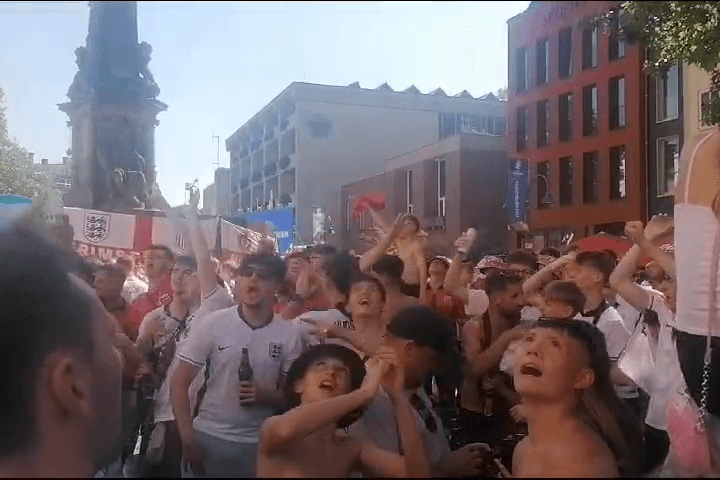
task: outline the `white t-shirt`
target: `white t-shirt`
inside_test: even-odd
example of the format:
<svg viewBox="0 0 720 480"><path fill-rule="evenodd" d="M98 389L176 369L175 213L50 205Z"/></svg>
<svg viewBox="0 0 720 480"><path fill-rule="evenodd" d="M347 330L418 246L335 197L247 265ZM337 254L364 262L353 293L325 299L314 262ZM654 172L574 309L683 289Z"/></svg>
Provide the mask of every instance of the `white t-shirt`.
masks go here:
<svg viewBox="0 0 720 480"><path fill-rule="evenodd" d="M380 387L377 394L368 406L367 410L359 420L350 426L349 431L353 434L370 441L380 448L401 455L401 440L394 406L386 392ZM416 408L412 408L417 427L421 434L432 465L438 465L450 450L449 444L444 434L443 426L440 419L432 409L432 405L423 388L420 388L416 391L407 391L408 399L413 393L417 393L434 419L437 426L436 432L430 432Z"/></svg>
<svg viewBox="0 0 720 480"><path fill-rule="evenodd" d="M625 347L630 337L630 333L625 326L622 318L616 309L609 305L602 313L599 318L596 327L604 334L608 353L611 360L617 360ZM590 323L594 323L594 317L590 316L584 316L581 312L574 318L580 320L584 320Z"/></svg>
<svg viewBox="0 0 720 480"><path fill-rule="evenodd" d="M292 363L302 353L302 341L297 326L276 316L268 325L255 330L238 315L238 307L231 307L209 315L193 329L187 340L178 351L177 355L180 359L201 368L209 359L209 374L206 392L193 427L207 434L226 440L241 443L257 443L260 428L263 422L273 414L272 406L262 405L241 406L238 397L239 380L238 374L243 348L248 348L250 364L253 372L253 382L261 389L266 391L280 388L284 376Z"/></svg>
<svg viewBox="0 0 720 480"><path fill-rule="evenodd" d="M296 317L293 321L297 325L302 337L303 343L303 350L319 343L318 338L310 333L313 329L312 325L301 320L306 319L313 319L331 322L341 328L348 330L353 330L353 325L351 319L337 309L319 311L310 311ZM327 343L336 343L354 350L362 358L364 355L348 342L341 339L333 338L329 338L324 341Z"/></svg>
<svg viewBox="0 0 720 480"><path fill-rule="evenodd" d="M486 292L480 289L468 289L468 303L464 305L467 316L476 316L484 314L487 310L489 306L489 298Z"/></svg>
<svg viewBox="0 0 720 480"><path fill-rule="evenodd" d="M660 295L653 295L650 308L657 313L660 326L657 348L655 356L655 375L647 413L645 423L654 428L666 431L667 425L667 411L670 400L673 394L682 387L684 380L678 357L677 349L673 337L674 314L667 306Z"/></svg>
<svg viewBox="0 0 720 480"><path fill-rule="evenodd" d="M629 332L633 331L638 320L641 314L641 312L627 302L619 293L616 297L617 306L615 307L623 320L626 328ZM646 285L640 284L640 287L651 295L662 295L661 293Z"/></svg>
<svg viewBox="0 0 720 480"><path fill-rule="evenodd" d="M210 313L233 306L234 302L224 289L216 288L202 300L197 310L189 315L185 329L180 335L176 343L176 352L180 349L182 344L187 340L191 325L194 326ZM156 392L154 398L154 422L159 422L175 420L170 400L169 389L169 382L177 367L178 359L175 355L170 365L162 385ZM163 332L160 343L165 341L176 331L179 324L175 319L165 314L164 307L160 307L146 316L139 329L139 338L146 336L152 322L161 322L161 328ZM190 384L189 395L191 403L191 411L194 411L197 395L204 380L204 367Z"/></svg>

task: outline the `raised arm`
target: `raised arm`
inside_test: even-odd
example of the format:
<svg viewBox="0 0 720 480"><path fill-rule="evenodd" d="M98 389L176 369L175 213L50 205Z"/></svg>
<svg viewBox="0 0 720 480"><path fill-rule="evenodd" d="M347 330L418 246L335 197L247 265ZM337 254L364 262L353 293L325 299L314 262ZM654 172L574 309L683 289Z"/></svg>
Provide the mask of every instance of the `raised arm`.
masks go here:
<svg viewBox="0 0 720 480"><path fill-rule="evenodd" d="M191 208L190 219L190 241L193 253L197 262L202 298L205 298L213 292L218 286L216 268L211 256L210 250L196 214L196 210Z"/></svg>
<svg viewBox="0 0 720 480"><path fill-rule="evenodd" d="M612 288L618 292L618 294L637 310L644 310L649 307L651 298L647 291L642 288L634 282L632 276L637 269L637 265L642 255L642 248L636 244L628 252L618 264L611 275L609 281ZM625 229L626 234L632 239L644 237L642 222L627 222Z"/></svg>
<svg viewBox="0 0 720 480"><path fill-rule="evenodd" d="M527 327L521 324L513 328L502 333L497 340L490 345L487 349L482 350L481 342L469 342L464 351L465 356L468 362L471 376L478 378L484 375L499 364L505 351L512 341L520 339ZM467 322L463 328L463 338L478 338L482 328L480 322L472 320Z"/></svg>
<svg viewBox="0 0 720 480"><path fill-rule="evenodd" d="M676 273L675 262L672 256L658 247L653 243L656 239L661 237L668 233L674 228L674 224L672 218L663 216L655 216L650 220L646 226L644 235L640 240L640 245L645 253L651 257L665 272L669 277L676 278Z"/></svg>
<svg viewBox="0 0 720 480"><path fill-rule="evenodd" d="M404 457L380 449L370 442L365 444L361 453L361 463L365 470L377 477L396 477L427 478L431 476L430 464L428 460L429 456L426 450L421 433L418 429L414 416L413 409L405 392L405 379L404 370L392 349L384 347L378 352L377 357L389 365L383 380L383 385L389 396L394 406L401 443L403 447Z"/></svg>
<svg viewBox="0 0 720 480"><path fill-rule="evenodd" d="M380 365L379 361L375 360L369 368L361 387L353 392L333 398L300 405L290 410L284 414L272 417L265 421L261 429L259 445L258 447L261 453L270 454L294 441L305 437L331 424L337 423L344 416L369 403L376 394L384 365Z"/></svg>
<svg viewBox="0 0 720 480"><path fill-rule="evenodd" d="M416 249L414 253L415 260L419 274L420 289L419 294L419 298L421 303L425 303L426 299L427 285L428 281L427 264L424 248L421 243L417 243L415 247Z"/></svg>
<svg viewBox="0 0 720 480"><path fill-rule="evenodd" d="M399 214L390 228L386 230L386 233L375 246L362 255L359 261L360 270L364 272L369 272L371 268L389 248L391 246L397 235L404 219L405 214Z"/></svg>
<svg viewBox="0 0 720 480"><path fill-rule="evenodd" d="M393 225L387 221L383 216L368 204L368 209L375 222L386 232L390 231Z"/></svg>
<svg viewBox="0 0 720 480"><path fill-rule="evenodd" d="M543 268L524 282L523 287L523 292L526 298L532 296L539 294L543 287L553 279L553 274L561 270L566 266L574 261L575 255L573 252L560 258Z"/></svg>
<svg viewBox="0 0 720 480"><path fill-rule="evenodd" d="M467 253L475 239L474 229L470 229L464 233L455 241L456 252L452 260L444 282L444 289L448 291L453 295L461 299L466 306L469 302L469 289L461 283L462 263L466 257Z"/></svg>

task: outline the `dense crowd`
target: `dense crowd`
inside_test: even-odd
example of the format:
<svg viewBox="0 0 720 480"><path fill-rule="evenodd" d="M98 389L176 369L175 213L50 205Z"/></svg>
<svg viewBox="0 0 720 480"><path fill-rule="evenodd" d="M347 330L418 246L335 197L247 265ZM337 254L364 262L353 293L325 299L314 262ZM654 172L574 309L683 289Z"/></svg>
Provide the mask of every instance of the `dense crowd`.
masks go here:
<svg viewBox="0 0 720 480"><path fill-rule="evenodd" d="M0 232L0 316L6 335L2 358L0 474L9 476L272 477L518 477L717 476L720 472L720 355L717 328L717 276L720 240L715 204L717 188L703 172L720 158L717 131L684 157L674 216L626 224L625 232L634 245L620 260L614 251L587 251L574 244L534 252L523 249L473 260L479 239L472 228L456 240L453 258L427 257L417 218L402 214L390 223L373 211L384 234L362 257L323 244L279 256L272 242L261 242L234 264L213 257L194 215L181 221L192 255L177 255L165 245L151 245L139 259L122 257L108 263L78 258L57 226L48 233L17 224ZM660 248L655 240L674 230L675 248Z"/></svg>

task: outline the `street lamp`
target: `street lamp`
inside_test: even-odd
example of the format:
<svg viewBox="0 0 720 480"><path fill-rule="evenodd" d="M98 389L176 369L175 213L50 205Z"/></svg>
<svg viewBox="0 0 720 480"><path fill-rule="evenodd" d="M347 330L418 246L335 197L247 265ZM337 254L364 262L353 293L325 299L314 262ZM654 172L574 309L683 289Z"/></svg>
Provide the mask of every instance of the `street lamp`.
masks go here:
<svg viewBox="0 0 720 480"><path fill-rule="evenodd" d="M543 179L545 182L545 193L540 201L540 204L544 206L551 205L553 202L552 196L549 192L549 188L550 186L548 178L544 175L540 174L537 174L537 177ZM539 188L539 183L538 186Z"/></svg>

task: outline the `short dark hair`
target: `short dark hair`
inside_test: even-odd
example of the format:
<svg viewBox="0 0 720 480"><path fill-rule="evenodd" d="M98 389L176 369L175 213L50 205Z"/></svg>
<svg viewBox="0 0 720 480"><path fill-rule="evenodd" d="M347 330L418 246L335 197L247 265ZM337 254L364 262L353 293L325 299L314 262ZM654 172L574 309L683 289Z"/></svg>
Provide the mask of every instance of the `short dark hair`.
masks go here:
<svg viewBox="0 0 720 480"><path fill-rule="evenodd" d="M415 226L417 231L421 230L420 229L420 223L419 219L415 216L410 214L408 214L405 216L405 220L408 220L412 222Z"/></svg>
<svg viewBox="0 0 720 480"><path fill-rule="evenodd" d="M602 252L609 256L611 258L612 258L616 265L617 265L619 259L618 255L614 250L610 249L606 249L602 250Z"/></svg>
<svg viewBox="0 0 720 480"><path fill-rule="evenodd" d="M157 244L153 244L149 246L144 250L146 252L152 250L156 250L161 251L172 261L174 261L174 254L173 252L168 246L164 245Z"/></svg>
<svg viewBox="0 0 720 480"><path fill-rule="evenodd" d="M348 367L350 374L351 391L357 390L362 385L366 372L365 366L359 355L352 350L341 345L329 343L312 346L301 354L291 365L286 376L283 393L291 409L301 404L300 396L295 391L296 383L302 379L314 362L324 358L331 358L340 360ZM359 412L353 412L338 420L338 428L346 428L359 418Z"/></svg>
<svg viewBox="0 0 720 480"><path fill-rule="evenodd" d="M511 285L522 285L523 279L518 275L516 275L511 272L502 271L500 272L493 272L488 275L485 281L485 290L488 296L492 296L499 293L505 293Z"/></svg>
<svg viewBox="0 0 720 480"><path fill-rule="evenodd" d="M350 289L352 289L352 286L358 283L366 282L374 284L377 287L381 294L383 302L386 300L386 293L384 288L381 282L376 278L372 276L365 273L361 272L354 271L351 276L350 283Z"/></svg>
<svg viewBox="0 0 720 480"><path fill-rule="evenodd" d="M573 317L584 310L586 298L584 294L576 284L572 282L562 281L553 281L546 286L544 292L545 299L552 299L558 301L571 307L573 312L569 317Z"/></svg>
<svg viewBox="0 0 720 480"><path fill-rule="evenodd" d="M252 254L243 258L243 259L240 269L244 266L255 265L264 267L270 272L272 280L282 282L285 277L287 269L285 262L278 256L274 254Z"/></svg>
<svg viewBox="0 0 720 480"><path fill-rule="evenodd" d="M314 246L309 249L309 254L326 255L332 255L337 253L337 249L333 246L328 244L320 244Z"/></svg>
<svg viewBox="0 0 720 480"><path fill-rule="evenodd" d="M577 265L590 267L596 270L602 274L605 283L608 283L610 277L615 267L615 260L610 256L607 253L594 251L583 251L578 253L575 259Z"/></svg>
<svg viewBox="0 0 720 480"><path fill-rule="evenodd" d="M404 261L397 256L384 254L372 265L371 270L376 273L384 275L398 283L402 282L402 277L404 270Z"/></svg>
<svg viewBox="0 0 720 480"><path fill-rule="evenodd" d="M527 266L533 271L537 271L537 257L532 251L525 249L520 249L514 251L507 256L505 260L505 265L518 264Z"/></svg>
<svg viewBox="0 0 720 480"><path fill-rule="evenodd" d="M551 247L545 247L539 251L539 255L543 255L550 256L556 258L556 259L561 257L561 253L560 252L557 248Z"/></svg>
<svg viewBox="0 0 720 480"><path fill-rule="evenodd" d="M175 261L175 265L182 265L188 267L193 270L197 272L198 267L196 259L192 256L186 255L182 255L177 257Z"/></svg>
<svg viewBox="0 0 720 480"><path fill-rule="evenodd" d="M109 276L114 277L124 282L126 278L126 274L122 267L116 264L105 264L98 267L97 273L102 272L106 272Z"/></svg>
<svg viewBox="0 0 720 480"><path fill-rule="evenodd" d="M64 348L75 349L90 360L93 353L91 305L89 296L70 279L68 265L63 263L63 253L38 233L18 227L13 227L0 232L0 324L8 340L0 351L0 363L2 367L0 377L3 386L0 396L0 458L25 451L36 442L37 426L37 406L34 400L37 393L38 371L49 354Z"/></svg>
<svg viewBox="0 0 720 480"><path fill-rule="evenodd" d="M337 290L343 295L348 296L350 292L351 284L351 278L354 272L359 272L359 264L358 260L347 252L338 252L324 259L320 267L327 275Z"/></svg>

